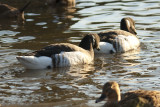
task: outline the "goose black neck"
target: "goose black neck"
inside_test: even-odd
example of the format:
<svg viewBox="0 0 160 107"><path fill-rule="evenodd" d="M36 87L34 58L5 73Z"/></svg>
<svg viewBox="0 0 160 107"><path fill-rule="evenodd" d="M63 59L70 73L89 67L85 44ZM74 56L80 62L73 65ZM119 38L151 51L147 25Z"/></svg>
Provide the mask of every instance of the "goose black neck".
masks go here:
<svg viewBox="0 0 160 107"><path fill-rule="evenodd" d="M93 36L89 35L88 35L84 37L81 41L79 45L80 47L86 50L90 50L93 49Z"/></svg>
<svg viewBox="0 0 160 107"><path fill-rule="evenodd" d="M120 29L125 31L129 32L129 30L127 26L127 21L126 23L125 19L122 19L120 25Z"/></svg>

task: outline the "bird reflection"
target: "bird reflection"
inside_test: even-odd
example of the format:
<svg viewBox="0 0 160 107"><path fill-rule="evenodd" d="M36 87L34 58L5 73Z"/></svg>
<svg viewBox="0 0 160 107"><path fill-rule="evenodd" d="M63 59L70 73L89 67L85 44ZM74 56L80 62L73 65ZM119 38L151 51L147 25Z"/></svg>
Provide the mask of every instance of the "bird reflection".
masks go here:
<svg viewBox="0 0 160 107"><path fill-rule="evenodd" d="M90 71L94 71L95 69L93 65L79 65L77 66L68 67L58 68L49 69L41 70L36 70L24 69L26 70L22 73L15 75L18 77L33 77L38 78L36 77L41 78L53 78L51 79L60 78L67 78L69 75L69 79L71 77L75 78L75 76L77 81L79 79L77 78L82 79L83 79L87 77L87 75L88 75L92 72Z"/></svg>
<svg viewBox="0 0 160 107"><path fill-rule="evenodd" d="M68 19L73 18L72 14L76 11L75 6L75 0L47 0L46 4L47 3L48 10L46 11L52 14L63 15L64 15L65 18L70 18Z"/></svg>

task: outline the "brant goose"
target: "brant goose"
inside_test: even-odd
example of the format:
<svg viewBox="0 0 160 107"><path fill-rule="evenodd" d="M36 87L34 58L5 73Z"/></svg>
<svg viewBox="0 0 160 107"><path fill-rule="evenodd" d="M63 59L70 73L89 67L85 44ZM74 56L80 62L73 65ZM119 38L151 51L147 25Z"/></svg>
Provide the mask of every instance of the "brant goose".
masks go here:
<svg viewBox="0 0 160 107"><path fill-rule="evenodd" d="M6 4L1 4L0 2L0 18L6 19L4 18L12 19L16 18L18 21L23 22L25 20L24 15L24 10L28 7L31 2L30 0L29 2L24 5L23 8L19 9L16 8L8 5Z"/></svg>
<svg viewBox="0 0 160 107"><path fill-rule="evenodd" d="M159 107L160 105L160 91L154 91L140 90L130 91L124 94L122 94L122 99L121 96L120 89L118 83L116 82L108 82L103 86L103 90L101 96L96 100L96 104L97 103L106 99L107 97L107 103L103 106L106 107Z"/></svg>
<svg viewBox="0 0 160 107"><path fill-rule="evenodd" d="M101 50L100 51L96 51L95 49L95 53L114 53L118 52L122 53L128 51L136 49L140 46L140 42L136 34L135 23L133 19L129 17L128 17L121 19L120 28L122 30L116 30L106 31L98 33L98 34L100 37L100 46Z"/></svg>
<svg viewBox="0 0 160 107"><path fill-rule="evenodd" d="M28 69L41 69L50 68L61 67L65 67L80 64L90 64L93 62L94 56L94 52L93 48L96 48L97 50L101 49L99 47L99 43L100 39L98 35L96 34L87 34L81 41L79 45L79 46L74 45L69 43L64 43L52 44L43 48L40 50L33 53L28 56L18 56L16 57L21 64Z"/></svg>

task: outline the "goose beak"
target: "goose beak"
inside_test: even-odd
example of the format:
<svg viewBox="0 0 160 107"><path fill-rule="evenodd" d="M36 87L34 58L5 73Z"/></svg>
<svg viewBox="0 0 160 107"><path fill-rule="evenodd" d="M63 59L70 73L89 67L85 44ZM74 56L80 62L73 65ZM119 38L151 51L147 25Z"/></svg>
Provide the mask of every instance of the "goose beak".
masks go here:
<svg viewBox="0 0 160 107"><path fill-rule="evenodd" d="M103 94L94 102L97 103L102 101L107 97L105 96L107 95Z"/></svg>
<svg viewBox="0 0 160 107"><path fill-rule="evenodd" d="M99 52L100 51L100 47L99 46L96 48Z"/></svg>
<svg viewBox="0 0 160 107"><path fill-rule="evenodd" d="M137 35L137 32L135 30L135 35Z"/></svg>
<svg viewBox="0 0 160 107"><path fill-rule="evenodd" d="M98 51L100 51L100 48L97 48Z"/></svg>

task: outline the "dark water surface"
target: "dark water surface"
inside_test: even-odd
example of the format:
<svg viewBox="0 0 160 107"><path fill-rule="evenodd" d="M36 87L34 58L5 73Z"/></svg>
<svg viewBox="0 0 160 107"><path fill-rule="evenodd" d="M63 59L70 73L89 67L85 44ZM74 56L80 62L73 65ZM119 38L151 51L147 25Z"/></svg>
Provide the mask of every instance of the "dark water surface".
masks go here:
<svg viewBox="0 0 160 107"><path fill-rule="evenodd" d="M37 6L35 2L25 11L26 24L22 25L18 25L16 21L0 21L0 104L12 106L23 105L29 104L29 107L42 106L46 107L51 106L62 107L70 106L79 107L92 106L98 107L104 103L96 104L94 103L96 98L100 96L102 85L108 81L117 81L120 85L122 92L138 89L155 90L160 90L160 48L160 0L76 0L76 7L67 10L51 8L43 4L41 0L37 0ZM137 32L141 43L141 47L138 51L130 52L123 54L101 55L96 55L95 60L93 65L75 66L68 68L58 68L51 70L27 70L22 67L15 57L41 48L49 44L64 42L72 43L78 45L84 33L93 32L100 32L106 30L119 29L119 23L122 17L131 17L135 20ZM7 3L16 7L23 7L25 0L5 0L1 0L2 3Z"/></svg>

